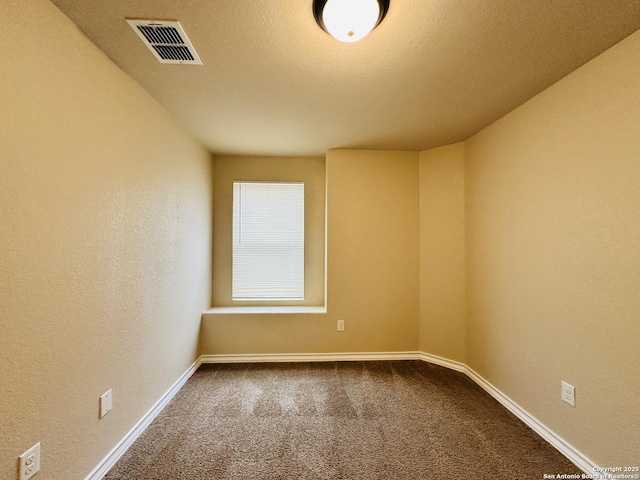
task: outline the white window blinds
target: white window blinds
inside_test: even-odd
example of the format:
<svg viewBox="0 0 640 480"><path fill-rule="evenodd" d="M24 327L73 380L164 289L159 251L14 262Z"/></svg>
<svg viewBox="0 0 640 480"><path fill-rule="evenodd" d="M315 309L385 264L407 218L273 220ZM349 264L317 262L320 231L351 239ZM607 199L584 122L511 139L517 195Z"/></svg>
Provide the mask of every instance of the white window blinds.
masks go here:
<svg viewBox="0 0 640 480"><path fill-rule="evenodd" d="M304 182L275 183L269 182L233 182L233 249L232 296L233 300L304 300Z"/></svg>

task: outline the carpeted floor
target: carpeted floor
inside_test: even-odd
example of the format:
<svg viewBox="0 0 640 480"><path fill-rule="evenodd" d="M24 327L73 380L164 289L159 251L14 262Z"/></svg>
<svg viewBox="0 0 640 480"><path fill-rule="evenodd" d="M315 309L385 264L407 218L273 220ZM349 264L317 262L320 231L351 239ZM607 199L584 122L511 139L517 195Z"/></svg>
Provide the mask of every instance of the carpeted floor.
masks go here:
<svg viewBox="0 0 640 480"><path fill-rule="evenodd" d="M385 362L349 362L203 365L107 475L106 479L187 480L242 479L359 479L363 480L420 479L542 479L545 474L581 474L580 470L506 410L464 375L419 361L389 361Z"/></svg>

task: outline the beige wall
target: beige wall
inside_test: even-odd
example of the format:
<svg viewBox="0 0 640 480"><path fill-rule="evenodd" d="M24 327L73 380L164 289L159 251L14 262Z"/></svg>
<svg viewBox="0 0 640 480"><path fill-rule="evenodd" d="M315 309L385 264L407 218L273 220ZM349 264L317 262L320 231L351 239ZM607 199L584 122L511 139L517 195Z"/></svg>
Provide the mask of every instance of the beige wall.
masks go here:
<svg viewBox="0 0 640 480"><path fill-rule="evenodd" d="M636 33L470 139L466 144L467 312L467 359L470 366L580 451L603 466L640 465L640 160L640 33ZM576 408L572 408L560 400L561 379L576 386Z"/></svg>
<svg viewBox="0 0 640 480"><path fill-rule="evenodd" d="M44 0L3 0L0 24L0 256L0 479L16 479L18 456L38 441L42 444L42 470L34 479L83 479L196 359L200 312L209 305L211 248L211 168L209 155L177 127L172 118L104 56L52 4ZM114 408L106 417L98 421L98 396L112 387Z"/></svg>
<svg viewBox="0 0 640 480"><path fill-rule="evenodd" d="M417 153L331 150L326 157L328 258L328 314L205 314L203 318L202 354L360 352L408 351L417 349L419 305L418 284L419 267L418 256L419 161ZM336 332L336 319L345 319L345 332Z"/></svg>
<svg viewBox="0 0 640 480"><path fill-rule="evenodd" d="M464 143L460 143L420 153L420 330L419 345L421 351L460 362L465 362L465 257Z"/></svg>
<svg viewBox="0 0 640 480"><path fill-rule="evenodd" d="M228 306L264 304L282 305L283 302L266 302L232 301L232 266L233 181L283 181L288 182L303 181L305 185L305 297L303 301L284 302L288 305L323 306L325 302L325 162L323 157L267 157L245 156L215 156L214 161L214 173L213 270L213 285L212 306Z"/></svg>

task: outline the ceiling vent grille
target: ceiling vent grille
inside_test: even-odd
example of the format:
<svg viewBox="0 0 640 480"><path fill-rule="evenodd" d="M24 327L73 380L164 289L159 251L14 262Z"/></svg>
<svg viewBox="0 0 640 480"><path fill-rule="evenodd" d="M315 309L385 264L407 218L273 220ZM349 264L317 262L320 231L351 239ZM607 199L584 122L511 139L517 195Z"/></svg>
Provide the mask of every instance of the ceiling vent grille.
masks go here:
<svg viewBox="0 0 640 480"><path fill-rule="evenodd" d="M139 20L127 19L127 21L160 63L175 64L194 64L201 65L203 64L178 21Z"/></svg>

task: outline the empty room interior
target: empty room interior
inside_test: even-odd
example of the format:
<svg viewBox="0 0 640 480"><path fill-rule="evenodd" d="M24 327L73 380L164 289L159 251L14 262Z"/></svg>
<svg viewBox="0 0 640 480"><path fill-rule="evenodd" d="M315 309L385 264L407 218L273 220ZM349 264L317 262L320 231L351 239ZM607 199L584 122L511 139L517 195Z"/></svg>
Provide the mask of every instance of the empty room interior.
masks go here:
<svg viewBox="0 0 640 480"><path fill-rule="evenodd" d="M476 412L493 402L581 474L609 473L639 479L640 443L640 0L485 1L375 0L375 27L361 39L335 37L327 11L342 0L221 0L182 2L166 0L0 0L0 479L98 480L107 474L178 398L188 398L192 382L209 385L211 394L236 371L249 378L271 375L270 364L299 376L303 371L342 379L347 397L358 387L343 380L388 368L388 389L401 389L405 378L435 378L470 388L479 401L459 412ZM297 293L271 297L242 291L236 219L256 185L302 185L302 261ZM163 22L178 27L188 58L170 58L145 32L158 31ZM350 478L338 465L315 473L315 460L289 478ZM223 478L285 478L261 473L234 459ZM436 437L417 428L405 428L403 440L421 446L421 436ZM480 461L474 478L513 478L508 471L484 471ZM532 478L556 478L566 472L538 469ZM457 438L450 438L445 456L456 453ZM490 434L477 447L497 449ZM372 405L391 409L372 391ZM356 407L353 420L371 426ZM465 478L452 463L449 478ZM218 478L173 474L164 478ZM455 401L439 402L451 412ZM38 444L37 466L30 449ZM323 382L312 393L320 399Z"/></svg>

